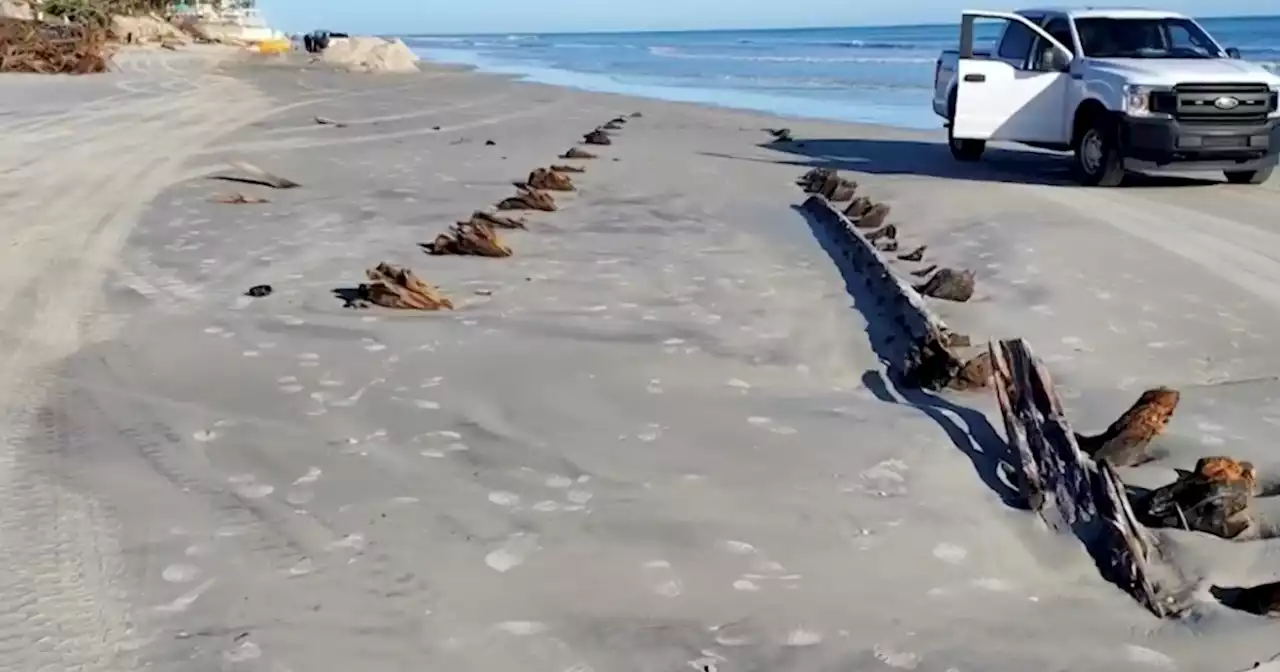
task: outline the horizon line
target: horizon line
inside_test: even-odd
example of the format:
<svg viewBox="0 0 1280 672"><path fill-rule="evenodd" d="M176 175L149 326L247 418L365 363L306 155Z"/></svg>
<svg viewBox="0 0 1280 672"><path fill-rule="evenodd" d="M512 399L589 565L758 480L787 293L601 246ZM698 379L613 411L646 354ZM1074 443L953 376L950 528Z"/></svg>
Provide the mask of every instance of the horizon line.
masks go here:
<svg viewBox="0 0 1280 672"><path fill-rule="evenodd" d="M956 23L902 23L900 24L864 24L808 26L804 25L743 28L739 27L721 28L647 29L615 29L523 32L515 31L463 32L427 33L384 33L406 37L502 36L519 35L593 35L616 34L671 34L725 32L763 32L783 30L837 30L853 28L865 29L874 28L919 28L950 27L960 25ZM1226 16L1196 16L1188 14L1197 20L1229 20L1267 18L1280 18L1280 14L1269 13L1265 14L1241 14Z"/></svg>

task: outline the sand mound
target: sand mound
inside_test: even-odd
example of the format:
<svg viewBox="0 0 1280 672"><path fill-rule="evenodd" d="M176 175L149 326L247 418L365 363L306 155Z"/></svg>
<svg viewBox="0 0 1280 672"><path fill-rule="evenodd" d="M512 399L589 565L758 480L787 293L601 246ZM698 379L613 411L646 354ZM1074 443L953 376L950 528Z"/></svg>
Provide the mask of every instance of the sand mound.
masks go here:
<svg viewBox="0 0 1280 672"><path fill-rule="evenodd" d="M418 58L400 39L387 39L376 37L353 37L349 38L333 38L326 49L322 52L320 58L323 63L353 71L377 73L409 73L418 72Z"/></svg>
<svg viewBox="0 0 1280 672"><path fill-rule="evenodd" d="M112 17L110 29L113 36L119 41L129 43L152 42L192 42L191 37L175 26L155 16L122 16L118 15Z"/></svg>

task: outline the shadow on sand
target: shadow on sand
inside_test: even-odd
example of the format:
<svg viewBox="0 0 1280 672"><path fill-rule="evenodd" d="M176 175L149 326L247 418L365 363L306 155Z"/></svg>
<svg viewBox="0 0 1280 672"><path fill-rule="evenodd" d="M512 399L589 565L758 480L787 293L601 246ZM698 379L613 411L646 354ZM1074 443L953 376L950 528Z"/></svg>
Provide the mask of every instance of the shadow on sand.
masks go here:
<svg viewBox="0 0 1280 672"><path fill-rule="evenodd" d="M338 287L331 290L332 295L343 302L344 307L350 308L359 306L360 303L367 298L366 293L359 286L349 287Z"/></svg>
<svg viewBox="0 0 1280 672"><path fill-rule="evenodd" d="M1071 175L1069 159L1064 155L1042 151L989 147L980 162L961 163L952 157L945 143L924 140L851 138L835 139L798 139L789 142L777 141L762 143L760 147L797 156L796 160L775 162L810 168L826 168L880 175L913 175L965 181L1066 186L1077 185ZM1170 187L1211 186L1222 182L1181 176L1147 175L1133 174L1125 178L1125 187ZM706 155L739 160L759 160L747 157L704 153Z"/></svg>
<svg viewBox="0 0 1280 672"><path fill-rule="evenodd" d="M870 370L863 374L862 382L878 399L886 403L904 405L921 411L941 427L956 447L968 457L983 482L1009 506L1026 510L1026 506L1016 489L1001 474L1003 464L1012 464L1007 443L996 431L982 412L955 404L940 395L902 385L880 370ZM853 308L861 312L867 324L866 331L873 349L879 359L886 364L883 371L893 371L890 363L903 361L904 336L880 314L875 298L868 291L858 272L845 259L836 242L824 226L797 205L796 210L809 225L811 233L838 268L853 302Z"/></svg>

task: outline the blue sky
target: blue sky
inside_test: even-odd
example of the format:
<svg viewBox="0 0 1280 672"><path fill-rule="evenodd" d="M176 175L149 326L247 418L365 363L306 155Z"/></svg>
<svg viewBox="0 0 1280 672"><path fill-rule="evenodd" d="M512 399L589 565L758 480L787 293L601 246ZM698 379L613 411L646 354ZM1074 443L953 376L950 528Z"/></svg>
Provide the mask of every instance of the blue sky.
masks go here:
<svg viewBox="0 0 1280 672"><path fill-rule="evenodd" d="M1072 3L1060 1L1010 3L1002 0L899 0L895 2L875 2L868 0L801 0L797 3L766 0L551 0L544 2L519 0L373 0L316 2L312 0L258 0L261 9L274 26L290 31L305 31L317 28L355 32L397 34L424 33L509 33L629 30L661 30L876 25L951 22L961 8L1010 9L1030 5L1058 6ZM1166 0L1157 4L1141 2L1110 2L1102 1L1078 4L1158 7L1198 15L1226 16L1230 15L1280 13L1280 1L1267 0Z"/></svg>

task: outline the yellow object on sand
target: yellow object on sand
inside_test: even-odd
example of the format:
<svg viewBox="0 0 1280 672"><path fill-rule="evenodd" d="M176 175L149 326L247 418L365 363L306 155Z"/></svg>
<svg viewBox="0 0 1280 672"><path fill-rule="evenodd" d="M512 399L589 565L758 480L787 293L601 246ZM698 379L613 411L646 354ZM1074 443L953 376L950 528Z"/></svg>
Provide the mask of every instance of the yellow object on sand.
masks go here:
<svg viewBox="0 0 1280 672"><path fill-rule="evenodd" d="M286 39L273 39L271 40L264 40L257 43L256 49L259 53L266 54L279 54L286 53L291 50L291 42Z"/></svg>

